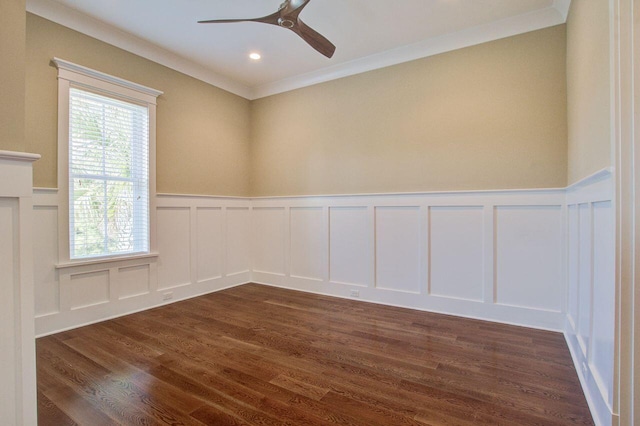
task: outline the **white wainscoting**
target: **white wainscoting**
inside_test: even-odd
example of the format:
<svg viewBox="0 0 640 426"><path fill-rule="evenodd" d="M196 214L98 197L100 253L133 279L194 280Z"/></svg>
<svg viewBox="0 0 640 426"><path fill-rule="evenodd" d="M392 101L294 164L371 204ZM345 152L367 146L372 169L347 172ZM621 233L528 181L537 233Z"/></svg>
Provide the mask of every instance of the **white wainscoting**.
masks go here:
<svg viewBox="0 0 640 426"><path fill-rule="evenodd" d="M36 378L34 328L33 319L34 280L33 273L34 268L32 226L33 221L32 194L32 163L41 157L35 154L5 151L0 150L0 381L0 422L4 425L36 426L37 421Z"/></svg>
<svg viewBox="0 0 640 426"><path fill-rule="evenodd" d="M269 285L371 302L564 332L596 423L611 425L615 366L614 361L615 296L614 277L614 220L611 173L607 169L567 189L453 192L445 193L246 198L164 195L156 197L156 239L158 256L91 265L58 268L58 195L56 190L35 190L34 198L36 334L43 335L207 293L252 281Z"/></svg>
<svg viewBox="0 0 640 426"><path fill-rule="evenodd" d="M613 179L610 172L602 171L567 189L568 260L567 265L567 319L565 329L565 335L584 391L596 424L601 425L611 425L614 418L612 411L615 367L614 358L615 316L615 215L612 201L613 195Z"/></svg>
<svg viewBox="0 0 640 426"><path fill-rule="evenodd" d="M565 190L487 191L415 194L257 198L252 200L253 282L342 297L351 297L366 301L560 331L565 324Z"/></svg>
<svg viewBox="0 0 640 426"><path fill-rule="evenodd" d="M173 302L249 282L251 278L250 237L251 221L250 200L237 198L161 195L156 198L156 225L157 257L146 257L87 265L58 267L58 208L60 201L56 190L36 189L34 195L35 270L35 298L36 334L40 336Z"/></svg>

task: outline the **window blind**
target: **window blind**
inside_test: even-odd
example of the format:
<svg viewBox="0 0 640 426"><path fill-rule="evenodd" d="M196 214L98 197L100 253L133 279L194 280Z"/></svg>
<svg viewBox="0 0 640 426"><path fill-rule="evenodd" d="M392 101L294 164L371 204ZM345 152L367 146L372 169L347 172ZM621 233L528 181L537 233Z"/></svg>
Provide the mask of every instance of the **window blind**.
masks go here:
<svg viewBox="0 0 640 426"><path fill-rule="evenodd" d="M69 200L70 258L83 258L145 252L149 252L149 116L147 107L72 87L70 91L69 142Z"/></svg>

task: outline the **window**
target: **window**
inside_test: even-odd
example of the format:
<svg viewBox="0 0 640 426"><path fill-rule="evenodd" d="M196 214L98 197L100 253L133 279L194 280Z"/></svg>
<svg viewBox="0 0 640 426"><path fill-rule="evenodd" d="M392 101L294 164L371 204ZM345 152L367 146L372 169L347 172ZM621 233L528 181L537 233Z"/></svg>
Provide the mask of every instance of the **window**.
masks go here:
<svg viewBox="0 0 640 426"><path fill-rule="evenodd" d="M69 130L69 227L71 259L109 255L148 252L149 242L148 111L147 107L115 99L72 87L70 91Z"/></svg>
<svg viewBox="0 0 640 426"><path fill-rule="evenodd" d="M59 71L59 181L61 198L67 199L60 228L62 235L69 235L62 246L62 261L94 260L106 257L149 254L152 246L152 201L155 194L155 131L155 100L161 92L58 59L54 59Z"/></svg>

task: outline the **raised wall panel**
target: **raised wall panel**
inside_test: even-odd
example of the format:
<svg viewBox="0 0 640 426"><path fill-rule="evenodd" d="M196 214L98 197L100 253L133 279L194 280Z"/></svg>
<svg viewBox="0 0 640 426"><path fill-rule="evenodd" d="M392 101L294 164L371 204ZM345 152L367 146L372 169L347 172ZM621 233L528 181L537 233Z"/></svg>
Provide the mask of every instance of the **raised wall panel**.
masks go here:
<svg viewBox="0 0 640 426"><path fill-rule="evenodd" d="M330 207L330 281L337 283L366 286L370 283L372 267L372 231L366 207Z"/></svg>
<svg viewBox="0 0 640 426"><path fill-rule="evenodd" d="M227 208L226 211L226 275L233 275L251 270L250 259L251 241L250 234L251 227L250 210L247 208Z"/></svg>
<svg viewBox="0 0 640 426"><path fill-rule="evenodd" d="M132 297L144 295L150 293L150 266L147 264L135 266L119 268L118 272L119 290L119 299L124 299Z"/></svg>
<svg viewBox="0 0 640 426"><path fill-rule="evenodd" d="M190 225L190 210L187 208L157 208L157 242L160 255L158 259L158 289L163 290L191 283L190 270L190 258L191 254L190 245L190 238L191 234Z"/></svg>
<svg viewBox="0 0 640 426"><path fill-rule="evenodd" d="M60 292L59 282L55 266L58 261L58 209L55 207L35 207L33 211L34 259L38 260L34 263L35 303L35 312L36 316L40 316L57 313L60 309L60 302L59 298Z"/></svg>
<svg viewBox="0 0 640 426"><path fill-rule="evenodd" d="M483 264L484 260L483 251L483 207L431 207L430 212L430 227L429 231L430 239L430 288L432 295L479 301L483 301Z"/></svg>
<svg viewBox="0 0 640 426"><path fill-rule="evenodd" d="M223 213L221 208L197 208L196 212L197 224L196 230L197 254L197 280L198 282L216 278L222 276L223 234Z"/></svg>
<svg viewBox="0 0 640 426"><path fill-rule="evenodd" d="M501 304L560 312L562 308L562 296L564 289L562 278L562 231L562 210L560 206L503 206L496 208L495 217L496 295L497 303Z"/></svg>
<svg viewBox="0 0 640 426"><path fill-rule="evenodd" d="M591 357L590 362L593 371L600 381L601 392L610 405L613 401L614 344L615 328L615 260L614 256L615 250L613 212L611 201L593 203L593 317L592 322L593 326L591 338Z"/></svg>
<svg viewBox="0 0 640 426"><path fill-rule="evenodd" d="M615 219L614 204L611 200L614 193L614 178L607 169L584 180L567 191L568 209L567 215L568 253L567 265L568 271L568 291L567 316L569 320L565 328L565 337L584 392L596 424L611 424L615 419L614 386L615 360Z"/></svg>
<svg viewBox="0 0 640 426"><path fill-rule="evenodd" d="M578 338L584 355L586 356L590 340L590 329L592 309L591 308L591 301L592 289L591 285L592 275L592 231L591 208L590 204L579 204L579 230L580 236L579 259L578 282L578 292L579 308L577 330Z"/></svg>
<svg viewBox="0 0 640 426"><path fill-rule="evenodd" d="M85 273L71 274L69 283L70 287L68 292L70 299L70 308L73 310L92 306L109 302L110 294L110 275L108 270L100 271Z"/></svg>
<svg viewBox="0 0 640 426"><path fill-rule="evenodd" d="M37 421L35 336L34 329L34 252L32 182L32 164L40 155L6 151L0 151L0 158L0 379L2 383L0 390L0 423L4 425L35 425Z"/></svg>
<svg viewBox="0 0 640 426"><path fill-rule="evenodd" d="M578 314L578 302L579 256L580 241L579 224L579 213L577 205L570 205L568 208L568 256L567 263L568 287L567 314L575 326L577 326Z"/></svg>
<svg viewBox="0 0 640 426"><path fill-rule="evenodd" d="M291 257L290 274L295 277L321 280L324 278L326 266L326 250L327 248L324 221L323 209L319 207L317 208L290 208L290 249Z"/></svg>
<svg viewBox="0 0 640 426"><path fill-rule="evenodd" d="M254 208L253 213L253 238L252 245L254 250L253 267L254 271L276 274L285 274L285 208Z"/></svg>
<svg viewBox="0 0 640 426"><path fill-rule="evenodd" d="M420 224L420 207L375 207L376 287L381 289L415 293L420 293L420 261L421 257L420 242L421 233Z"/></svg>
<svg viewBox="0 0 640 426"><path fill-rule="evenodd" d="M0 197L0 308L0 342L2 342L2 350L0 350L0 376L2 380L2 389L0 389L0 414L9 424L13 423L12 416L16 409L17 395L15 376L15 368L19 368L20 363L16 356L17 349L16 345L19 340L16 335L16 310L20 308L15 305L17 281L18 242L17 237L17 199L8 199Z"/></svg>

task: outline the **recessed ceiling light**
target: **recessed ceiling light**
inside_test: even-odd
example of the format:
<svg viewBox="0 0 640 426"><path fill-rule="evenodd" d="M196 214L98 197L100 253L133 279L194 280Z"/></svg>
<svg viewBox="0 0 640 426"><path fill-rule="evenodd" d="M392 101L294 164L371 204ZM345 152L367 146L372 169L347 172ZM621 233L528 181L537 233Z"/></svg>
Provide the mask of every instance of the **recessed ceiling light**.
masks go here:
<svg viewBox="0 0 640 426"><path fill-rule="evenodd" d="M249 56L252 60L257 60L261 59L261 55L259 53L253 52L254 53L250 53Z"/></svg>

